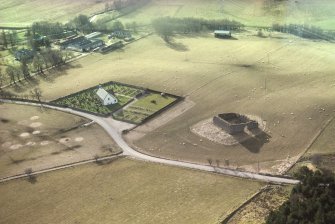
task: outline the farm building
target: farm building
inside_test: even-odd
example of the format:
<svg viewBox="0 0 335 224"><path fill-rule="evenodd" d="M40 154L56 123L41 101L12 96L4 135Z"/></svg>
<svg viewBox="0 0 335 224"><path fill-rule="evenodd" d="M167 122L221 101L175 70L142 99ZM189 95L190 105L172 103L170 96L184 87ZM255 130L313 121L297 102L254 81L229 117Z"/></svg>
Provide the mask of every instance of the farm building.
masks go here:
<svg viewBox="0 0 335 224"><path fill-rule="evenodd" d="M88 39L84 36L80 36L62 42L59 44L61 49L67 49L80 52L86 52L94 49L98 47L100 47L104 45L104 43L102 40L98 39Z"/></svg>
<svg viewBox="0 0 335 224"><path fill-rule="evenodd" d="M221 30L215 30L214 32L214 36L217 38L231 38L231 31Z"/></svg>
<svg viewBox="0 0 335 224"><path fill-rule="evenodd" d="M109 39L114 38L124 39L125 38L131 38L132 36L130 32L125 30L118 30L120 31L115 31L110 35L108 37Z"/></svg>
<svg viewBox="0 0 335 224"><path fill-rule="evenodd" d="M103 104L104 106L111 105L118 103L118 101L116 97L109 93L104 89L100 86L99 87L99 88L96 93L99 98Z"/></svg>
<svg viewBox="0 0 335 224"><path fill-rule="evenodd" d="M103 46L105 47L100 48L100 52L102 53L106 53L106 52L110 51L123 47L123 43L122 41L118 41L118 42L113 43L109 45Z"/></svg>
<svg viewBox="0 0 335 224"><path fill-rule="evenodd" d="M84 38L84 39L78 42L76 42L67 46L66 48L74 51L83 52L87 52L99 47L103 46L104 44L104 42L102 40L98 39L88 39Z"/></svg>
<svg viewBox="0 0 335 224"><path fill-rule="evenodd" d="M33 58L34 56L34 55L33 51L26 49L22 49L15 51L14 56L16 60L20 61L25 60L29 60Z"/></svg>
<svg viewBox="0 0 335 224"><path fill-rule="evenodd" d="M96 38L102 35L102 33L100 32L94 32L92 33L91 33L85 36L86 39L91 39Z"/></svg>

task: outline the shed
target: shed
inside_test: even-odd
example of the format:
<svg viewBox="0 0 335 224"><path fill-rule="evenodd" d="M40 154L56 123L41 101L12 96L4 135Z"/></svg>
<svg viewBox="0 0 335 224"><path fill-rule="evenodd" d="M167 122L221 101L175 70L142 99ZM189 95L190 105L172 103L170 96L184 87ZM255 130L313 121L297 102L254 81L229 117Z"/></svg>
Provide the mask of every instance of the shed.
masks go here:
<svg viewBox="0 0 335 224"><path fill-rule="evenodd" d="M102 33L100 32L94 32L92 33L91 33L85 36L85 38L90 39L98 37L102 35Z"/></svg>
<svg viewBox="0 0 335 224"><path fill-rule="evenodd" d="M118 101L116 97L109 93L104 89L100 86L96 93L99 98L103 104L104 106L116 104L118 103Z"/></svg>
<svg viewBox="0 0 335 224"><path fill-rule="evenodd" d="M214 36L217 38L231 38L231 31L223 30L215 30L214 32Z"/></svg>

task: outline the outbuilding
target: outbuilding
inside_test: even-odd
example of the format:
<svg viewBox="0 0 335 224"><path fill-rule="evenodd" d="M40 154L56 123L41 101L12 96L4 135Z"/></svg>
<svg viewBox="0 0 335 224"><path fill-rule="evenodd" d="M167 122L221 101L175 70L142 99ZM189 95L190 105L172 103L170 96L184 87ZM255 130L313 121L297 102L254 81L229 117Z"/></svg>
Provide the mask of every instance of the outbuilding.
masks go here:
<svg viewBox="0 0 335 224"><path fill-rule="evenodd" d="M99 88L96 93L100 100L104 106L117 104L118 103L118 99L116 97L109 93L104 89L100 86L99 87Z"/></svg>
<svg viewBox="0 0 335 224"><path fill-rule="evenodd" d="M223 30L215 30L214 32L214 36L217 38L231 38L231 31Z"/></svg>

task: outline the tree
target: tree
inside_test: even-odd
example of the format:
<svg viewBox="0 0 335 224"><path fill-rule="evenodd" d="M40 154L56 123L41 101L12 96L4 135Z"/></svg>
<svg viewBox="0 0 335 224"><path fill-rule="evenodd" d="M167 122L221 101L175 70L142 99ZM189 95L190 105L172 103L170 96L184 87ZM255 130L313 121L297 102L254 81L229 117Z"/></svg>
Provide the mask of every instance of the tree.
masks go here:
<svg viewBox="0 0 335 224"><path fill-rule="evenodd" d="M325 170L310 171L307 167L302 167L295 175L301 182L293 188L289 199L277 210L271 212L266 221L266 223L272 224L293 223L314 223L331 224L335 223L335 177L332 172Z"/></svg>
<svg viewBox="0 0 335 224"><path fill-rule="evenodd" d="M37 73L44 74L43 69L43 63L44 63L43 59L40 55L36 54L33 59L32 66L33 64L33 67Z"/></svg>
<svg viewBox="0 0 335 224"><path fill-rule="evenodd" d="M42 93L40 89L38 88L34 88L34 89L30 91L30 93L33 99L37 99L38 102L41 102Z"/></svg>
<svg viewBox="0 0 335 224"><path fill-rule="evenodd" d="M8 43L6 34L4 30L2 30L1 36L1 40L4 47L6 50L8 47Z"/></svg>
<svg viewBox="0 0 335 224"><path fill-rule="evenodd" d="M93 26L88 17L89 16L84 15L80 14L82 15L79 15L72 20L71 20L69 24L71 27L76 29L84 33L87 33L92 32Z"/></svg>
<svg viewBox="0 0 335 224"><path fill-rule="evenodd" d="M36 178L33 174L33 172L32 168L27 168L27 170L26 168L24 172L28 178L28 180L30 183L34 183L36 182Z"/></svg>
<svg viewBox="0 0 335 224"><path fill-rule="evenodd" d="M5 77L3 73L2 72L2 71L0 66L0 92L4 91L2 89L3 84L4 86Z"/></svg>
<svg viewBox="0 0 335 224"><path fill-rule="evenodd" d="M15 67L11 66L7 66L6 71L6 72L9 77L11 82L15 84L16 84L17 71L17 69ZM17 80L18 82L19 80L19 79Z"/></svg>
<svg viewBox="0 0 335 224"><path fill-rule="evenodd" d="M124 30L124 26L123 25L120 21L116 20L112 25L112 27L111 27L113 31Z"/></svg>
<svg viewBox="0 0 335 224"><path fill-rule="evenodd" d="M21 63L20 68L21 72L23 75L26 80L30 75L28 66L26 60L22 60Z"/></svg>
<svg viewBox="0 0 335 224"><path fill-rule="evenodd" d="M160 35L163 39L165 42L169 43L171 38L173 34L173 29L170 23L167 21L163 19L158 19L154 21L153 22L153 26L158 35Z"/></svg>
<svg viewBox="0 0 335 224"><path fill-rule="evenodd" d="M137 26L138 26L136 22L134 20L131 24L131 27L134 33L137 33Z"/></svg>
<svg viewBox="0 0 335 224"><path fill-rule="evenodd" d="M207 160L210 166L212 166L213 162L214 161L210 158L207 159Z"/></svg>

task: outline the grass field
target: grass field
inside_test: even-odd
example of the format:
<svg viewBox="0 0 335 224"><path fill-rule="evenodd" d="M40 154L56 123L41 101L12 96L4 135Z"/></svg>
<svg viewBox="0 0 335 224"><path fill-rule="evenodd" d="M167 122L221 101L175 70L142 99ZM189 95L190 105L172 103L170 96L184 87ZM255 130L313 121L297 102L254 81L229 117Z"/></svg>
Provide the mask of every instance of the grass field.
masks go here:
<svg viewBox="0 0 335 224"><path fill-rule="evenodd" d="M85 14L89 15L95 12L103 10L106 0L99 1L93 0L74 1L68 0L52 1L54 0L18 0L14 1L8 0L2 0L0 7L0 26L26 26L30 24L35 21L39 21L44 20L52 21L65 22L72 18L78 14Z"/></svg>
<svg viewBox="0 0 335 224"><path fill-rule="evenodd" d="M82 125L88 123L89 120L65 113L34 107L10 104L1 104L0 109L0 177L8 176L24 172L25 169L30 168L34 170L39 170L65 164L94 158L94 155L103 156L111 155L120 152L119 148L107 134L96 124L84 127Z"/></svg>
<svg viewBox="0 0 335 224"><path fill-rule="evenodd" d="M25 180L11 181L0 185L0 223L12 224L29 223L50 223L140 223L163 223L202 223L215 224L258 190L262 185L261 183L189 170L124 159L120 159L106 165L87 165L37 176L37 183L31 184Z"/></svg>
<svg viewBox="0 0 335 224"><path fill-rule="evenodd" d="M308 149L308 154L335 154L335 121L333 120L326 128L318 138L313 144L309 150Z"/></svg>
<svg viewBox="0 0 335 224"><path fill-rule="evenodd" d="M143 120L164 108L178 99L174 98L176 97L168 96L161 96L160 94L156 93L150 93L136 100L127 107L113 114L115 118L127 121L134 122L132 123L140 124Z"/></svg>
<svg viewBox="0 0 335 224"><path fill-rule="evenodd" d="M228 224L261 224L265 223L267 217L271 210L275 210L281 206L289 197L292 186L274 186L263 192L255 198L247 205L241 210L232 217Z"/></svg>
<svg viewBox="0 0 335 224"><path fill-rule="evenodd" d="M225 18L237 20L248 26L270 26L274 23L289 23L308 24L321 27L325 29L333 29L335 24L334 17L335 2L331 0L327 0L315 1L311 0L299 1L292 0L284 1L260 0L255 1L245 0L226 0L224 1L210 0L203 1L199 0L194 0L190 1L182 0L169 1L165 0L154 0L151 4L121 18L121 21L126 22L135 21L140 24L149 24L155 18L164 16L177 17L194 17L210 19L221 19Z"/></svg>
<svg viewBox="0 0 335 224"><path fill-rule="evenodd" d="M256 0L252 1L246 0L224 0L226 1L208 0L204 1L198 0L172 0L154 0L149 4L142 8L121 18L121 21L125 23L135 21L141 25L149 24L152 19L163 16L180 17L197 17L211 19L218 19L227 18L237 20L247 25L255 26L270 26L274 23L292 23L309 24L327 29L333 29L335 23L333 19L334 16L335 2L331 0L321 0L317 1L311 0L298 1L292 0L278 2L270 0ZM0 21L0 25L20 26L29 24L35 21L44 20L65 22L70 19L75 15L80 13L89 15L95 12L103 10L107 0L97 1L93 0L77 1L63 0L59 1L25 0L18 0L14 2L9 0L3 0L0 9L1 14ZM104 19L108 21L113 18L110 12L103 15L99 15L96 19Z"/></svg>
<svg viewBox="0 0 335 224"><path fill-rule="evenodd" d="M312 138L333 113L335 93L333 73L335 67L333 63L335 57L333 53L335 46L329 43L304 40L288 35L273 34L273 38L258 38L246 32L235 36L239 40L220 40L208 35L189 37L176 37L175 42L183 46L184 51L166 44L158 36L152 36L127 46L121 51L105 55L90 55L74 63L70 69L60 75L50 75L52 82L38 80L38 86L42 90L44 100L52 100L89 87L112 80L189 97L196 105L181 116L135 142L136 145L153 154L171 158L207 163L208 158L223 160L228 159L233 166L240 166L257 171L259 161L261 170L277 172L277 168L272 162L281 162L298 155L303 152ZM190 131L191 126L218 113L230 111L257 115L266 121L266 131L270 138L269 142L255 141L231 147L220 145L200 138ZM34 88L36 84L30 83L25 86ZM27 94L28 90L16 94Z"/></svg>
<svg viewBox="0 0 335 224"><path fill-rule="evenodd" d="M294 173L298 168L302 166L306 166L315 169L320 168L327 169L335 171L335 163L334 165L335 157L335 140L334 136L335 126L335 122L333 119L329 124L324 130L321 134L311 146L310 148L297 164L290 171L290 173Z"/></svg>

